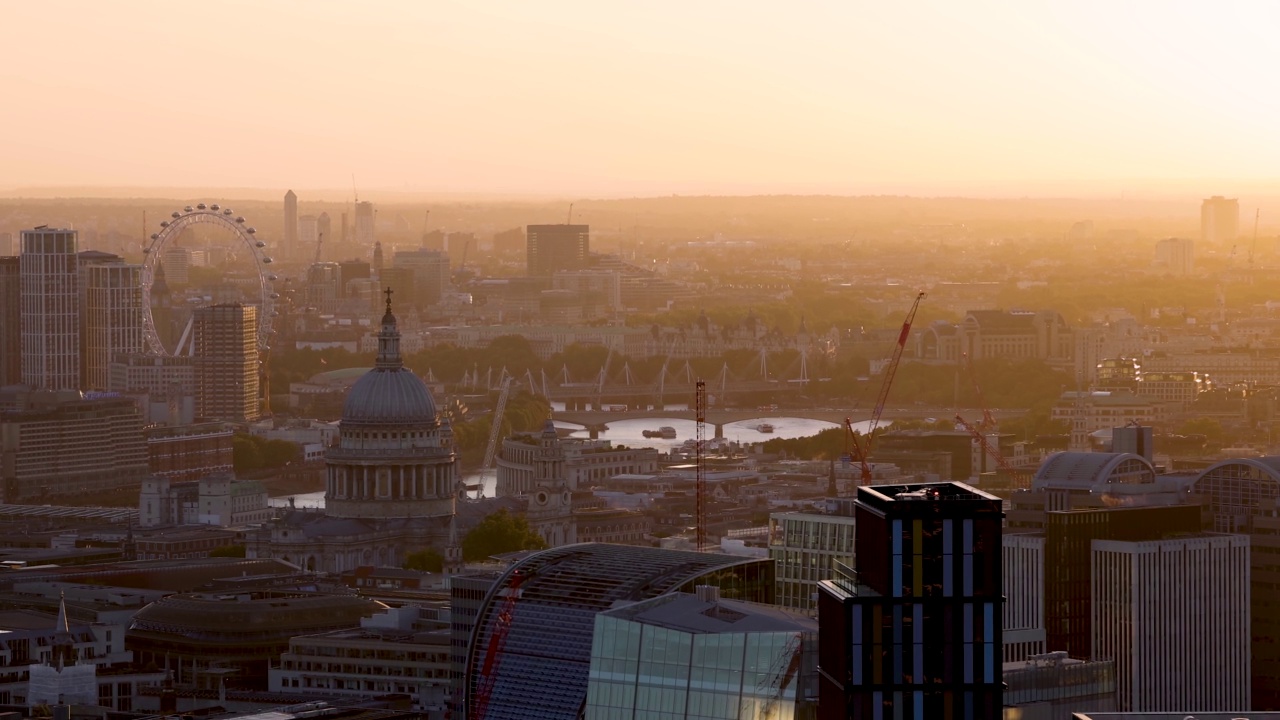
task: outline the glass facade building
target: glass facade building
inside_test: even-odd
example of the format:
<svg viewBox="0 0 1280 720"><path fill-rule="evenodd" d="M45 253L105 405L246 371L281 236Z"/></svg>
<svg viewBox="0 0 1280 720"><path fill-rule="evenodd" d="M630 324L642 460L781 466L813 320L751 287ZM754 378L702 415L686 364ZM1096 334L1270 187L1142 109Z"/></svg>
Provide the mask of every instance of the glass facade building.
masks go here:
<svg viewBox="0 0 1280 720"><path fill-rule="evenodd" d="M680 594L671 594L596 615L585 716L586 720L630 720L641 717L656 720L736 720L740 718L767 718L778 720L813 717L815 693L814 655L817 624L808 618L768 607Z"/></svg>
<svg viewBox="0 0 1280 720"><path fill-rule="evenodd" d="M855 523L852 503L843 498L831 501L832 509L829 513L793 512L773 513L770 518L770 533L769 556L777 565L777 602L782 606L795 609L808 610L815 608L818 582L833 578L835 561L852 565L854 560Z"/></svg>
<svg viewBox="0 0 1280 720"><path fill-rule="evenodd" d="M773 563L767 559L584 542L535 553L512 565L490 588L478 610L469 642L463 678L463 708L468 718L477 710L478 690L488 688L487 700L483 700L485 720L557 720L579 720L586 700L595 617L621 603L633 603L677 591L692 592L698 585L716 586L723 598L765 603L774 602L775 579ZM514 605L507 606L512 593L519 595Z"/></svg>
<svg viewBox="0 0 1280 720"><path fill-rule="evenodd" d="M1001 499L965 484L951 482L857 488L857 570L837 564L837 578L819 583L819 648L820 718L996 719L1002 717L1001 645Z"/></svg>

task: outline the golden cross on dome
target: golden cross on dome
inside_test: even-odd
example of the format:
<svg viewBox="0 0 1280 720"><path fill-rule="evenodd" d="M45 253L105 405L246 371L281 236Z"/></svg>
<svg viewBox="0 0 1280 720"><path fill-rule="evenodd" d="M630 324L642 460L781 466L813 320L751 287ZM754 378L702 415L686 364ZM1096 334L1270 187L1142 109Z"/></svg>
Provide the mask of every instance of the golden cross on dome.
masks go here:
<svg viewBox="0 0 1280 720"><path fill-rule="evenodd" d="M392 311L391 310L391 297L394 291L389 287L384 290L384 294L386 295L386 307L388 312Z"/></svg>

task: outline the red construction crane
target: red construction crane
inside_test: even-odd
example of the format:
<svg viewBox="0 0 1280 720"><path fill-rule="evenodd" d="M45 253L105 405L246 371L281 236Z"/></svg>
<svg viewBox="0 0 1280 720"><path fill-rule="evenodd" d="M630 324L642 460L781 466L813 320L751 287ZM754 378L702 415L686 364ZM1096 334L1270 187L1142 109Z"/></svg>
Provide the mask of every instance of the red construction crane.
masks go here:
<svg viewBox="0 0 1280 720"><path fill-rule="evenodd" d="M920 292L915 299L904 321L890 360L884 370L884 376L867 432L865 444L858 442L858 433L854 430L850 418L845 421L847 445L846 451L851 460L859 462L861 466L861 485L868 485L871 481L871 470L867 459L871 454L875 431L878 427L892 383L894 379L920 303L926 296L926 292Z"/></svg>
<svg viewBox="0 0 1280 720"><path fill-rule="evenodd" d="M497 662L504 648L506 639L511 627L513 616L520 593L520 586L527 577L526 573L516 569L510 574L507 594L497 615L495 625L489 640L480 675L477 682L473 711L467 716L475 720L483 720L497 679Z"/></svg>
<svg viewBox="0 0 1280 720"><path fill-rule="evenodd" d="M979 429L984 432L997 429L997 422L987 406L972 360L968 353L963 353L962 357L966 370L974 390L976 401L983 414L983 419L978 425Z"/></svg>
<svg viewBox="0 0 1280 720"><path fill-rule="evenodd" d="M983 453L992 457L996 462L999 468L1007 473L1013 481L1015 487L1024 488L1029 486L1031 478L1031 472L1014 466L1003 455L995 445L991 444L984 431L973 425L957 414L955 418L956 422L968 432L969 432L981 448Z"/></svg>

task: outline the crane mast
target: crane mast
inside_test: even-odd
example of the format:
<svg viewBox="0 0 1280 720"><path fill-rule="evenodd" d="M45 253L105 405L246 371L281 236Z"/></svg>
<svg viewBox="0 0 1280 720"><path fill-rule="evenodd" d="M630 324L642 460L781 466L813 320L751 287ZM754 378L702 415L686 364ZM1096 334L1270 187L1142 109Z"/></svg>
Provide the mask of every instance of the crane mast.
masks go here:
<svg viewBox="0 0 1280 720"><path fill-rule="evenodd" d="M704 551L706 546L706 477L704 456L706 409L707 402L706 385L705 381L698 379L695 385L695 409L696 431L695 451L696 483L696 545L699 552Z"/></svg>
<svg viewBox="0 0 1280 720"><path fill-rule="evenodd" d="M860 442L851 420L846 418L845 425L848 447L847 452L851 459L861 463L861 484L866 485L871 483L871 471L868 459L871 454L875 433L879 425L891 387L902 357L920 303L927 295L923 291L918 293L903 323L889 362L884 371L884 376L865 437L865 441Z"/></svg>
<svg viewBox="0 0 1280 720"><path fill-rule="evenodd" d="M955 418L956 423L968 432L978 444L984 454L993 458L999 468L1007 473L1017 487L1028 487L1030 478L1027 471L1016 467L1005 458L997 446L993 445L986 436L984 430L977 427L965 420L961 415L957 414Z"/></svg>

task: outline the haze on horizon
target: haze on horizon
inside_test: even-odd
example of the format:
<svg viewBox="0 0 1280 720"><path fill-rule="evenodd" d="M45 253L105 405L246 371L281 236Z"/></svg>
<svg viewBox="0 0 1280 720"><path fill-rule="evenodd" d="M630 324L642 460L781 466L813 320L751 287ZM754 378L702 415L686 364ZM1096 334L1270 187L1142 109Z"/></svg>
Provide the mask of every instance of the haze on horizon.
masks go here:
<svg viewBox="0 0 1280 720"><path fill-rule="evenodd" d="M1280 144L1268 140L1280 122L1273 72L1280 66L1280 5L1261 3L849 3L648 3L276 2L170 3L142 0L101 3L54 0L4 5L6 58L0 77L10 107L0 124L0 194L35 187L129 187L348 188L353 174L363 191L609 195L803 193L859 194L1102 195L1145 191L1208 194L1279 188Z"/></svg>

